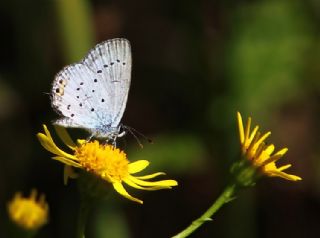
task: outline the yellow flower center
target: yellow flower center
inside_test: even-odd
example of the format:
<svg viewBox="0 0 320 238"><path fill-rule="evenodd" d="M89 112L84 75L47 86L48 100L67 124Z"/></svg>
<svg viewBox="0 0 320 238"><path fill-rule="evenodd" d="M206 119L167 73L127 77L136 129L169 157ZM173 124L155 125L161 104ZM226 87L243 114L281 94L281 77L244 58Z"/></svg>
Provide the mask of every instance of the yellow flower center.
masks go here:
<svg viewBox="0 0 320 238"><path fill-rule="evenodd" d="M76 147L75 152L75 156L79 162L86 171L91 172L103 178L112 183L116 182L120 182L129 175L128 166L129 162L126 157L126 154L118 149L110 145L106 144L104 145L95 140L96 141L80 143L80 146Z"/></svg>
<svg viewBox="0 0 320 238"><path fill-rule="evenodd" d="M37 192L34 189L31 194L30 198L23 198L20 193L17 193L12 201L8 205L8 210L10 218L17 224L22 227L29 230L34 230L38 228L46 223L48 218L48 206L45 201L43 196L40 197L39 201L36 201Z"/></svg>

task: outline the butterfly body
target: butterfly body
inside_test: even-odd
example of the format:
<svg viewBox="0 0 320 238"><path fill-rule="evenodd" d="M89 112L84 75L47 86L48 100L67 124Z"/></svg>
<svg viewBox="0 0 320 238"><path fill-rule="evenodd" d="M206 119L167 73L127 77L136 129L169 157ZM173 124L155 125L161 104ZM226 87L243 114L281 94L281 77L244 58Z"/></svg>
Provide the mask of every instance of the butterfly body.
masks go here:
<svg viewBox="0 0 320 238"><path fill-rule="evenodd" d="M125 109L131 80L131 50L129 40L118 38L103 42L95 46L81 62L67 66L59 72L56 76L52 86L51 99L53 108L63 117L53 123L64 127L83 128L90 132L91 136L100 138L113 139L122 135L120 122Z"/></svg>

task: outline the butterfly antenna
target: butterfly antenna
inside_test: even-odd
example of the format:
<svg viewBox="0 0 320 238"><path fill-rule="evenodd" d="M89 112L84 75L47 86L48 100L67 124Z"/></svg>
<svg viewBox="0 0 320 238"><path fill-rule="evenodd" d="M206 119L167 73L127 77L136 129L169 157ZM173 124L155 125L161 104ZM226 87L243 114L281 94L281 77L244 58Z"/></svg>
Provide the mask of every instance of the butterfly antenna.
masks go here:
<svg viewBox="0 0 320 238"><path fill-rule="evenodd" d="M133 128L128 126L123 126L124 130L125 129L132 134L137 141L140 147L143 148L143 144L140 141L136 134L137 134L142 137L150 143L153 143L153 141L149 138L145 136L145 135Z"/></svg>
<svg viewBox="0 0 320 238"><path fill-rule="evenodd" d="M131 130L138 134L150 143L151 143L152 145L153 141L152 139L147 137L143 134L137 130L131 127L130 128Z"/></svg>

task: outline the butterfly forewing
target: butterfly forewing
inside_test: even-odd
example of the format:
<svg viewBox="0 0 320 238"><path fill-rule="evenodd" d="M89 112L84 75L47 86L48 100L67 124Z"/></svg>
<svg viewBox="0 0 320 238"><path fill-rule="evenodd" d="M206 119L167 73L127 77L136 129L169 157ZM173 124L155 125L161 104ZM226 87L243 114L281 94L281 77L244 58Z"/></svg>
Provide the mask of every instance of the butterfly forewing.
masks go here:
<svg viewBox="0 0 320 238"><path fill-rule="evenodd" d="M99 129L105 126L118 127L126 106L131 76L131 54L130 43L125 39L112 39L99 44L89 52L87 56L79 63L68 66L57 74L53 83L52 92L52 106L65 117L56 121L57 124L67 127L79 127L87 129L95 134L99 134Z"/></svg>
<svg viewBox="0 0 320 238"><path fill-rule="evenodd" d="M107 78L109 80L103 80L103 84L101 86L105 89L102 91L108 92L109 99L108 97L110 107L108 111L112 111L112 121L114 128L119 124L125 109L128 93L130 85L131 73L131 50L129 41L125 39L114 39L97 45L94 49L90 51L88 55L83 61L84 64L89 67L92 71L96 73L103 78Z"/></svg>

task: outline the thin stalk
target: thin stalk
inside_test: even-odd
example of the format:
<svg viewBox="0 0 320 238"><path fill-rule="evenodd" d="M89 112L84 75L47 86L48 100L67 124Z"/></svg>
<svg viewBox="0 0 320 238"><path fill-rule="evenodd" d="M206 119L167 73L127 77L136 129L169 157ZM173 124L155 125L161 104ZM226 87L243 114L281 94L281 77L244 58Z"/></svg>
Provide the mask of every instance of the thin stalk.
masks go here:
<svg viewBox="0 0 320 238"><path fill-rule="evenodd" d="M176 235L171 238L183 238L188 236L191 234L201 226L204 222L211 221L211 217L225 204L234 199L234 195L236 190L236 185L234 184L230 184L232 185L227 186L220 196L217 199L207 211L197 219L192 222L188 227Z"/></svg>

